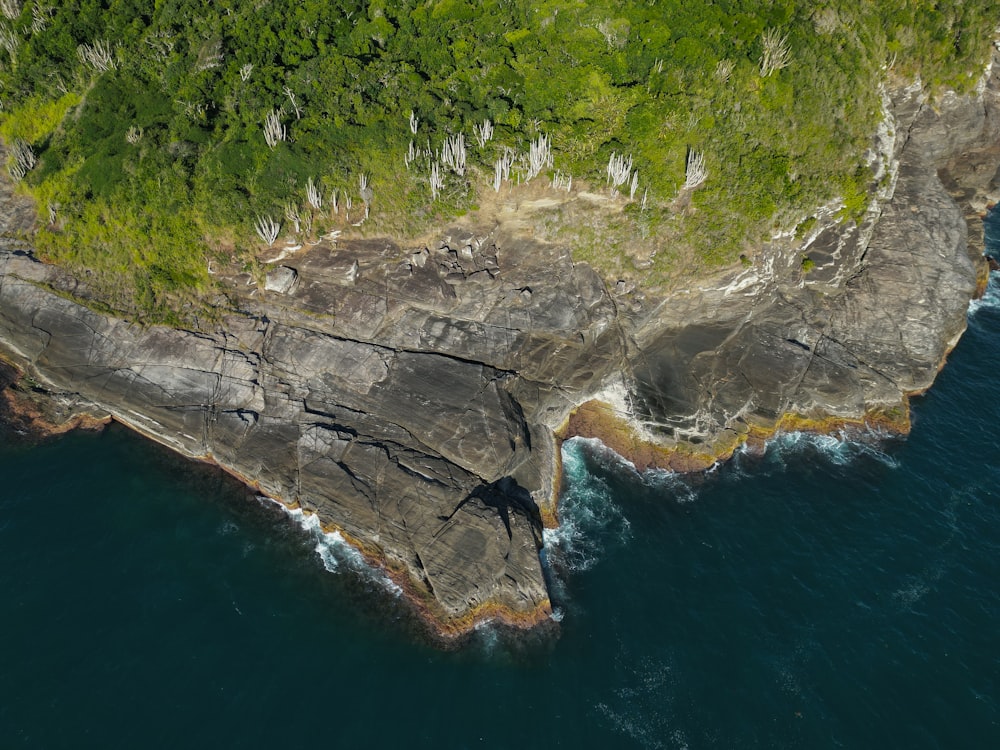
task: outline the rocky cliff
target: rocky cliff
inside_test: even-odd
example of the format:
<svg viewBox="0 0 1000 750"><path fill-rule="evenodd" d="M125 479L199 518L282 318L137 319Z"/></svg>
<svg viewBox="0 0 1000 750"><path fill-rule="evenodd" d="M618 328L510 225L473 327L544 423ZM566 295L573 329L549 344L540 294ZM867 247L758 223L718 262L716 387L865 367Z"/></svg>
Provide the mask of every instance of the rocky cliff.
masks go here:
<svg viewBox="0 0 1000 750"><path fill-rule="evenodd" d="M643 465L694 467L724 456L743 440L787 425L861 421L876 415L903 427L906 397L928 387L961 331L978 276L969 236L994 187L1000 152L996 77L991 77L975 96L927 103L916 86L898 92L872 161L881 173L880 199L859 226L822 217L805 239L776 238L745 266L663 296L604 280L563 249L506 226L457 226L429 243L407 248L386 240L361 240L299 252L274 266L263 284L239 277L224 279L231 312L211 331L187 331L129 323L80 305L86 286L12 245L0 253L0 350L68 411L107 414L187 455L212 460L280 501L314 512L400 582L420 609L445 632L458 632L486 616L529 625L551 614L540 554L542 524L554 518L559 467L557 435L596 435ZM24 217L8 210L8 230Z"/></svg>

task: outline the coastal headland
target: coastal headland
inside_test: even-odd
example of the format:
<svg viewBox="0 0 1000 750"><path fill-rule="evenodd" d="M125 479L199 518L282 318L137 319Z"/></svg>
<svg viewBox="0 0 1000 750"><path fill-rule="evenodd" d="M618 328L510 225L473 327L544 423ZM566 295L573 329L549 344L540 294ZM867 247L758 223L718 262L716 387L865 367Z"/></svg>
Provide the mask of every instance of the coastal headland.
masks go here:
<svg viewBox="0 0 1000 750"><path fill-rule="evenodd" d="M695 472L781 430L834 431L867 425L894 432L908 431L908 398L927 389L965 328L967 306L983 277L981 216L996 197L1000 149L999 80L991 72L974 94L928 100L918 85L891 92L891 120L872 148L875 198L863 220L843 222L831 211L802 236L776 236L735 266L650 289L633 279L607 278L537 229L554 212L603 210L600 197L542 198L516 194L419 240L343 236L337 243L292 249L265 267L262 279L229 268L216 271L227 294L213 322L187 330L119 318L90 303L86 280L36 260L27 244L8 238L0 252L0 354L23 374L19 385L6 389L11 409L56 425L114 419L183 454L217 464L273 499L318 516L323 529L338 532L393 579L435 629L448 638L489 619L524 628L549 620L552 610L540 553L544 526L557 523L561 441L576 436L595 437L638 466ZM3 235L12 238L33 219L6 184Z"/></svg>

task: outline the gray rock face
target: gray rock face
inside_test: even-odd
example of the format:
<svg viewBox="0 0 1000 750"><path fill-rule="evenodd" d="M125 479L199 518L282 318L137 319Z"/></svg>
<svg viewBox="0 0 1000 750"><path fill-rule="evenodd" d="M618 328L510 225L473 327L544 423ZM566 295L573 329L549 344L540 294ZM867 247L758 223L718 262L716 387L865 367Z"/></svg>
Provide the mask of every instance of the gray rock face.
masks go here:
<svg viewBox="0 0 1000 750"><path fill-rule="evenodd" d="M929 386L945 354L964 328L965 312L976 281L965 220L992 190L1000 157L995 80L977 99L947 101L936 112L905 91L897 99L895 145L887 152L899 159L894 193L858 227L823 226L806 248L776 241L748 267L663 299L642 298L628 283L608 287L587 265L572 263L568 251L496 230L451 229L430 247L408 248L377 240L346 242L335 251L319 246L269 275L264 290L250 293L244 279L231 279L239 310L211 333L135 326L89 310L48 290L74 288L74 280L14 249L0 250L0 350L49 389L84 401L187 455L212 459L273 496L314 512L395 574L429 615L445 627L466 628L475 616L501 614L513 622L533 623L551 611L539 556L542 517L551 512L558 462L553 434L576 405L617 387L636 417L661 441L711 440L743 423L772 424L785 413L855 418ZM803 274L798 260L805 251L817 257L816 275Z"/></svg>
<svg viewBox="0 0 1000 750"><path fill-rule="evenodd" d="M53 391L76 394L125 423L186 454L214 460L275 497L317 513L323 523L343 531L376 560L405 577L433 616L447 624L481 608L504 611L511 620L539 618L550 611L539 559L541 519L538 503L550 501L554 468L552 431L544 428L546 411L565 412L589 385L595 366L608 370L620 359L617 335L612 332L614 309L595 274L554 250L483 238L480 251L460 257L446 247L430 253L423 266L409 262L410 252L386 243L360 243L332 257L324 250L301 259L293 284L240 302L252 314L234 315L212 334L134 325L90 311L43 288L64 286L61 270L13 253L0 253L0 327L4 349ZM326 282L327 273L340 277L344 262L360 270L352 288ZM533 261L512 262L508 271L496 255L500 246ZM520 292L531 285L541 290L527 301ZM550 284L554 268L566 283Z"/></svg>
<svg viewBox="0 0 1000 750"><path fill-rule="evenodd" d="M807 417L857 419L873 410L898 408L909 395L929 388L947 353L965 329L968 303L977 285L976 259L982 251L981 211L996 197L1000 144L998 79L994 73L978 98L949 97L935 109L921 102L914 90L900 91L894 99L895 143L888 153L896 163L892 196L880 202L857 229L831 225L803 247L776 243L761 254L752 268L719 279L716 284L667 299L652 315L636 323L629 354L637 415L664 439L710 441L738 422L769 426L789 412ZM816 272L803 272L799 259L804 255L829 258L829 266L817 266Z"/></svg>

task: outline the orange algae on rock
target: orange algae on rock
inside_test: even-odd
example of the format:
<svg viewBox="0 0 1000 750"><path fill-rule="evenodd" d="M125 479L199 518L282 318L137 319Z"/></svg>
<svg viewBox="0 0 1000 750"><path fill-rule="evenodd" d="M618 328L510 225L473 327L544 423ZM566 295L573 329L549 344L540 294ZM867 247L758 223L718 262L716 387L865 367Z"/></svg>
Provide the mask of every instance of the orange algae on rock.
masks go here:
<svg viewBox="0 0 1000 750"><path fill-rule="evenodd" d="M783 432L806 432L818 434L840 434L854 430L875 431L896 435L907 434L910 429L909 402L905 397L899 405L873 407L857 418L825 414L805 414L790 412L773 421L758 418L738 421L722 431L712 440L698 444L682 441L658 443L642 435L629 419L619 414L608 404L595 400L588 401L576 408L556 434L559 443L574 437L593 438L635 466L638 471L660 469L685 473L705 470L717 462L730 458L740 445L762 448L766 441ZM558 523L556 511L553 525Z"/></svg>

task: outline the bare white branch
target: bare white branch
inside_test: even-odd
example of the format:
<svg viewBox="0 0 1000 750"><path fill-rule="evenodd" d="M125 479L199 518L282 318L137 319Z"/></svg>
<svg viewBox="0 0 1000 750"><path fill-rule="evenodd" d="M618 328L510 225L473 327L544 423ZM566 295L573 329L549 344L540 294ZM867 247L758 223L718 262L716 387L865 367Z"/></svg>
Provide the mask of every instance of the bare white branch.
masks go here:
<svg viewBox="0 0 1000 750"><path fill-rule="evenodd" d="M172 52L175 46L175 42L173 36L166 30L161 29L146 36L144 40L147 45L151 48L161 62L166 61Z"/></svg>
<svg viewBox="0 0 1000 750"><path fill-rule="evenodd" d="M15 20L20 16L22 8L22 4L20 0L0 0L0 12L7 18L11 20Z"/></svg>
<svg viewBox="0 0 1000 750"><path fill-rule="evenodd" d="M553 177L552 182L553 189L562 190L568 193L572 188L572 175L564 175L558 170Z"/></svg>
<svg viewBox="0 0 1000 750"><path fill-rule="evenodd" d="M446 137L441 149L440 162L460 176L464 176L466 165L466 147L464 134L460 133Z"/></svg>
<svg viewBox="0 0 1000 750"><path fill-rule="evenodd" d="M722 59L717 64L714 75L720 83L726 83L731 76L735 66L733 61L728 59Z"/></svg>
<svg viewBox="0 0 1000 750"><path fill-rule="evenodd" d="M634 200L635 195L637 191L639 174L637 169L632 175L630 186L630 200Z"/></svg>
<svg viewBox="0 0 1000 750"><path fill-rule="evenodd" d="M703 154L690 149L688 153L686 165L686 175L683 189L691 189L703 183L707 179L708 173Z"/></svg>
<svg viewBox="0 0 1000 750"><path fill-rule="evenodd" d="M31 29L34 34L38 34L45 30L53 12L52 7L44 6L37 2L32 7L32 18Z"/></svg>
<svg viewBox="0 0 1000 750"><path fill-rule="evenodd" d="M616 189L628 181L632 170L633 161L631 155L626 158L625 156L612 151L606 171L609 185Z"/></svg>
<svg viewBox="0 0 1000 750"><path fill-rule="evenodd" d="M311 213L302 217L302 226L304 233L307 237L312 237L313 223L313 217ZM308 242L308 244L314 245L318 243L314 241L312 242Z"/></svg>
<svg viewBox="0 0 1000 750"><path fill-rule="evenodd" d="M774 72L788 66L790 62L790 53L787 43L787 35L783 36L777 28L771 28L763 33L761 40L763 49L760 61L760 77L767 77Z"/></svg>
<svg viewBox="0 0 1000 750"><path fill-rule="evenodd" d="M19 181L35 166L37 159L30 144L19 138L13 140L10 152L10 161L8 165L8 172L15 181Z"/></svg>
<svg viewBox="0 0 1000 750"><path fill-rule="evenodd" d="M11 62L15 63L17 52L21 43L21 37L13 30L8 28L5 23L0 23L0 47L9 53Z"/></svg>
<svg viewBox="0 0 1000 750"><path fill-rule="evenodd" d="M412 134L416 135L419 122L419 117L418 119L413 110L411 110L409 117L409 127Z"/></svg>
<svg viewBox="0 0 1000 750"><path fill-rule="evenodd" d="M280 224L276 223L270 216L258 216L255 225L256 231L261 240L269 246L274 244L280 230Z"/></svg>
<svg viewBox="0 0 1000 750"><path fill-rule="evenodd" d="M495 163L493 186L495 191L499 192L502 181L509 180L510 172L514 162L515 156L514 151L506 147L503 154Z"/></svg>
<svg viewBox="0 0 1000 750"><path fill-rule="evenodd" d="M609 48L618 49L622 49L626 45L630 29L627 23L606 19L596 25L597 30L603 35Z"/></svg>
<svg viewBox="0 0 1000 750"><path fill-rule="evenodd" d="M485 147L485 144L491 140L494 132L494 128L490 120L486 119L482 124L473 125L473 133L480 148Z"/></svg>
<svg viewBox="0 0 1000 750"><path fill-rule="evenodd" d="M298 208L294 203L288 203L285 207L285 218L293 223L294 231L298 235L301 231L301 219Z"/></svg>
<svg viewBox="0 0 1000 750"><path fill-rule="evenodd" d="M242 81L247 82L251 76L253 71L254 67L253 63L247 63L240 67L239 73Z"/></svg>
<svg viewBox="0 0 1000 750"><path fill-rule="evenodd" d="M539 174L544 168L551 167L553 163L553 158L551 148L551 139L544 134L539 134L537 138L530 143L528 155L528 172L526 178L527 182Z"/></svg>
<svg viewBox="0 0 1000 750"><path fill-rule="evenodd" d="M114 58L113 52L109 43L103 40L96 40L93 45L84 43L78 46L77 51L78 56L81 62L89 65L95 70L101 73L109 71L117 68L117 63Z"/></svg>
<svg viewBox="0 0 1000 750"><path fill-rule="evenodd" d="M199 55L196 65L196 70L200 72L213 69L220 66L224 58L222 51L221 41L216 40L203 48Z"/></svg>
<svg viewBox="0 0 1000 750"><path fill-rule="evenodd" d="M303 111L301 107L296 100L295 95L287 85L283 90L286 95L289 99L294 113L297 120L301 119L301 115Z"/></svg>
<svg viewBox="0 0 1000 750"><path fill-rule="evenodd" d="M143 132L142 128L133 125L126 131L125 138L129 144L135 144L142 138Z"/></svg>
<svg viewBox="0 0 1000 750"><path fill-rule="evenodd" d="M404 155L404 163L406 168L409 169L410 164L415 161L418 155L418 151L415 147L413 139L409 143L408 151L406 155Z"/></svg>
<svg viewBox="0 0 1000 750"><path fill-rule="evenodd" d="M284 125L280 121L280 110L272 110L267 114L263 128L264 137L268 146L273 149L279 142L287 140L287 131Z"/></svg>
<svg viewBox="0 0 1000 750"><path fill-rule="evenodd" d="M320 189L314 182L312 177L309 177L307 181L306 192L307 201L313 209L318 209L322 208L323 202L322 194Z"/></svg>
<svg viewBox="0 0 1000 750"><path fill-rule="evenodd" d="M436 200L444 186L444 181L440 174L440 164L436 161L432 163L429 178L429 183L432 194L432 200Z"/></svg>
<svg viewBox="0 0 1000 750"><path fill-rule="evenodd" d="M359 176L359 195L366 204L366 211L367 209L367 205L371 203L373 196L373 191L370 185L369 180L366 174L362 173Z"/></svg>

